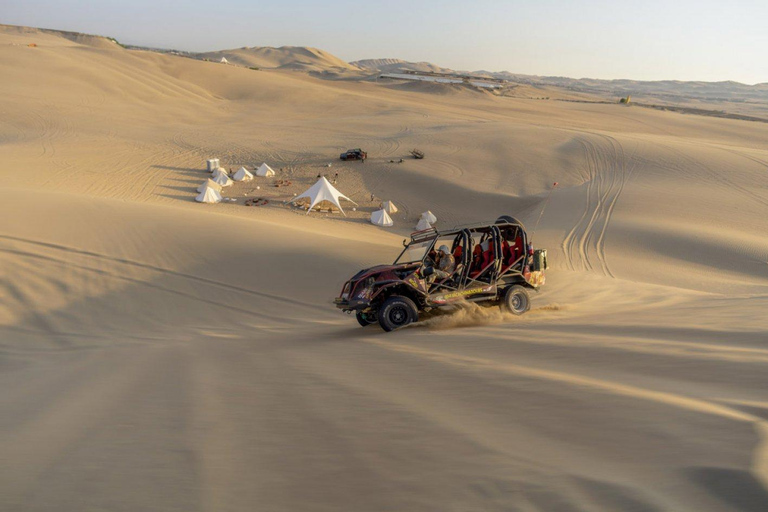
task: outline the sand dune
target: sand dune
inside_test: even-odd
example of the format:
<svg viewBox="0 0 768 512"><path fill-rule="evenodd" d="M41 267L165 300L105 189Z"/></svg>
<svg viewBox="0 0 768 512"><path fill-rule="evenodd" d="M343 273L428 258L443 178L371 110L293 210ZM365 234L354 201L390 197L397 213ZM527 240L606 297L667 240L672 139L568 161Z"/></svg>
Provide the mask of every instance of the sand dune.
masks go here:
<svg viewBox="0 0 768 512"><path fill-rule="evenodd" d="M389 58L381 58L379 59L365 59L351 62L351 64L364 69L374 71L387 73L388 72L395 72L403 70L408 70L424 72L441 72L450 73L455 71L427 62L410 62L399 59Z"/></svg>
<svg viewBox="0 0 768 512"><path fill-rule="evenodd" d="M223 56L229 63L250 67L269 69L273 68L308 71L343 70L360 70L357 66L346 62L331 54L320 49L308 47L283 46L278 48L268 47L249 47L196 54L197 57L219 62Z"/></svg>
<svg viewBox="0 0 768 512"><path fill-rule="evenodd" d="M64 34L1 26L0 71L16 78L0 84L3 199L0 203L0 509L15 510L588 510L763 511L768 500L768 238L768 124L609 105L499 97L459 88L448 95L382 83L320 80L304 73L264 71L75 40ZM548 248L552 270L529 315L511 319L495 309L467 308L387 335L336 311L330 302L346 278L361 267L393 260L421 212L430 208L443 226L513 214L533 228L551 184L560 182L534 236L535 245ZM267 162L293 185L276 189L271 178L235 184L224 192L239 202L201 206L192 200L211 156L233 169ZM347 216L305 214L282 203L314 182L320 173L339 173L338 187L360 205ZM398 205L392 230L373 227L366 219L384 198ZM362 146L371 156L365 164L338 161L338 152ZM245 208L245 194L270 198L266 207ZM407 158L414 146L427 152L424 161Z"/></svg>

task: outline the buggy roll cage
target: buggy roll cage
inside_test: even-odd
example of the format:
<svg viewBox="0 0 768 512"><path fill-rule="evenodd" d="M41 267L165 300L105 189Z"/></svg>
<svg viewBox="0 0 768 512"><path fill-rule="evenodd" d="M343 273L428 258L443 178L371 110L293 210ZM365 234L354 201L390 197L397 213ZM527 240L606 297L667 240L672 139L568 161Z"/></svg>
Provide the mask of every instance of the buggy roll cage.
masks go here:
<svg viewBox="0 0 768 512"><path fill-rule="evenodd" d="M403 241L404 249L399 258L411 244L431 241L421 260L422 264L429 255L438 239L442 237L454 237L450 253L455 253L457 247L462 246L461 260L456 262L456 270L451 278L443 280L438 286L453 289L446 281L454 280L460 287L463 283L466 287L471 283L486 284L496 282L502 277L523 276L528 244L528 238L523 224L515 219L501 217L494 224L480 223L463 224L447 230L438 230L433 227L412 233L410 242ZM522 248L521 255L509 264L505 261L502 250L503 244L510 238L503 236L509 229L513 229L513 239L522 238ZM480 269L473 268L472 255L474 247L487 241L493 250L493 256L488 264ZM480 234L480 239L476 242L472 234Z"/></svg>

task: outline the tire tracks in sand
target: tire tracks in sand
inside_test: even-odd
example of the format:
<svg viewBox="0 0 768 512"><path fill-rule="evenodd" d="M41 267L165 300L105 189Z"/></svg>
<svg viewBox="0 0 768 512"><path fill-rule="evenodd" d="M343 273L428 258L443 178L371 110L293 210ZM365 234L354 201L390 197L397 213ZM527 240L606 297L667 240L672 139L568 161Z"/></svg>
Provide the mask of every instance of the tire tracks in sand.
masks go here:
<svg viewBox="0 0 768 512"><path fill-rule="evenodd" d="M582 174L586 182L586 199L584 209L580 217L564 238L561 247L565 255L566 264L570 270L592 271L598 269L603 275L615 277L608 264L605 249L606 235L617 203L636 166L633 153L628 157L623 146L614 138L594 133L589 133L585 136L577 136L576 140L585 152L585 173Z"/></svg>

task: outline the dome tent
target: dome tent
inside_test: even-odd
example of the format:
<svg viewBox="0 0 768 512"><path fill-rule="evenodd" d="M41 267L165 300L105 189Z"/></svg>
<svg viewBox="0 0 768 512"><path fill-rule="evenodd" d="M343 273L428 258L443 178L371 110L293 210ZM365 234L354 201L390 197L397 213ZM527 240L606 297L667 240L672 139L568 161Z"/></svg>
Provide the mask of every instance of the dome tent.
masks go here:
<svg viewBox="0 0 768 512"><path fill-rule="evenodd" d="M207 179L206 181L197 188L197 192L200 193L204 192L204 188L208 187L212 188L217 191L220 192L222 188L221 186L211 179Z"/></svg>
<svg viewBox="0 0 768 512"><path fill-rule="evenodd" d="M387 227L393 226L393 221L385 209L383 209L372 212L370 220L373 224L380 226Z"/></svg>
<svg viewBox="0 0 768 512"><path fill-rule="evenodd" d="M260 177L274 177L276 173L275 172L274 170L265 163L261 163L263 164L256 170L256 175Z"/></svg>
<svg viewBox="0 0 768 512"><path fill-rule="evenodd" d="M437 222L437 219L432 212L428 210L428 211L422 213L421 218L422 219L426 220L429 224L433 224Z"/></svg>
<svg viewBox="0 0 768 512"><path fill-rule="evenodd" d="M205 187L204 190L194 199L198 202L205 203L218 203L222 201L222 196L218 191L213 188L209 187Z"/></svg>
<svg viewBox="0 0 768 512"><path fill-rule="evenodd" d="M431 224L424 218L422 217L418 222L415 228L418 231L420 231L432 228Z"/></svg>
<svg viewBox="0 0 768 512"><path fill-rule="evenodd" d="M220 173L216 175L215 175L213 179L211 180L213 181L217 184L223 187L231 186L232 184L232 180L228 177L226 173Z"/></svg>
<svg viewBox="0 0 768 512"><path fill-rule="evenodd" d="M302 198L308 198L310 202L309 206L307 210L307 214L317 205L323 201L327 201L338 207L342 214L346 216L339 202L340 199L345 199L351 202L357 206L357 204L332 186L323 175L313 186L303 193L297 196L289 202L293 203Z"/></svg>
<svg viewBox="0 0 768 512"><path fill-rule="evenodd" d="M236 181L249 181L253 179L253 175L244 167L242 167L237 171L236 171L232 178Z"/></svg>
<svg viewBox="0 0 768 512"><path fill-rule="evenodd" d="M385 213L391 214L395 213L399 210L397 208L392 201L386 201L381 204L381 209L385 211L387 212Z"/></svg>

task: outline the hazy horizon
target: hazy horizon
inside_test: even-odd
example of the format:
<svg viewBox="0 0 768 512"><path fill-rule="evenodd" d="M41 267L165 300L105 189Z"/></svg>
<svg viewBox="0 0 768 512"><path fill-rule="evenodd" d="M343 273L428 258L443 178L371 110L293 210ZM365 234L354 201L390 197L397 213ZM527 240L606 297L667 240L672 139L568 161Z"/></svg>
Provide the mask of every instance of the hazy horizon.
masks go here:
<svg viewBox="0 0 768 512"><path fill-rule="evenodd" d="M428 1L417 5L398 0L385 5L359 6L346 0L330 1L319 7L305 0L256 5L240 0L175 2L161 4L140 0L128 4L111 0L96 3L79 0L34 0L21 3L2 0L3 23L89 33L113 37L126 44L198 52L257 46L310 46L320 48L348 61L383 58L423 61L458 70L507 71L518 74L603 79L706 81L734 81L747 84L768 83L768 64L762 56L768 51L768 36L760 24L768 15L768 4L747 0L730 4L729 10L714 1L695 2L686 0L670 5L655 0L636 8L633 4L594 0L575 4L557 0L546 0L535 5L514 1L498 6L486 0L472 4Z"/></svg>

